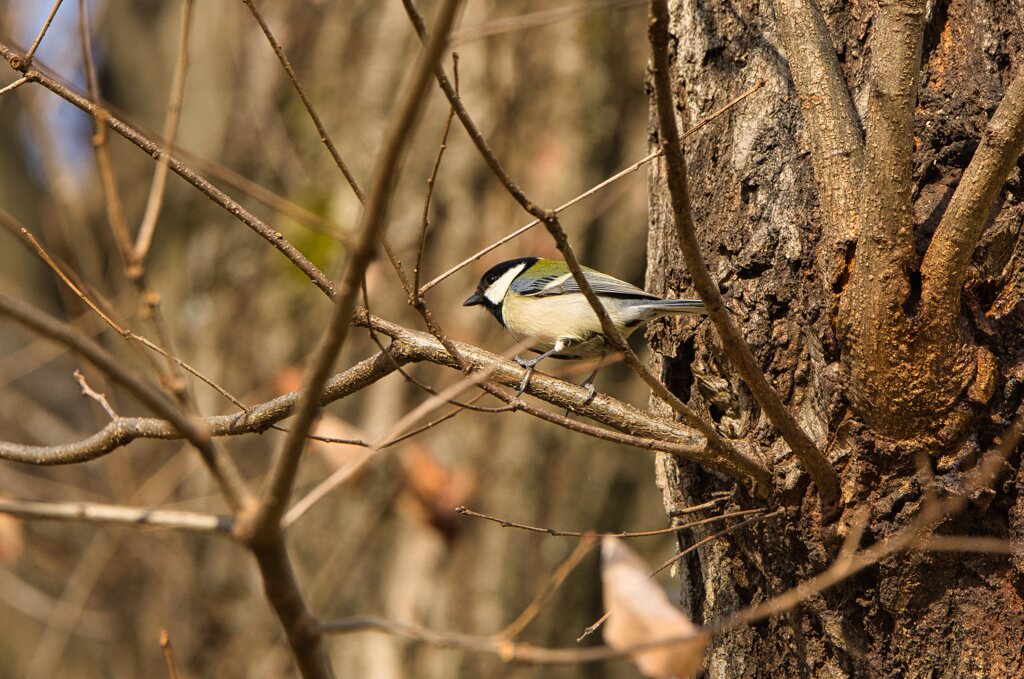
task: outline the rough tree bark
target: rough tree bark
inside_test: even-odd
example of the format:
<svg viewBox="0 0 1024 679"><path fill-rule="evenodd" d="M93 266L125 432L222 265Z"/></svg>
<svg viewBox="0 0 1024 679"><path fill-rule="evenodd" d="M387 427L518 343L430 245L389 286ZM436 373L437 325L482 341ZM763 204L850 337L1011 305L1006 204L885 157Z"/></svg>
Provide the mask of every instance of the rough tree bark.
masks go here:
<svg viewBox="0 0 1024 679"><path fill-rule="evenodd" d="M771 456L781 501L803 504L798 522L765 524L694 555L683 566L681 600L696 620L707 622L784 590L820 571L834 558L855 510L870 510L866 543L884 538L916 513L927 491L957 492L962 476L1006 426L1020 405L1024 375L1024 242L1019 238L1024 215L1020 162L986 207L951 199L997 107L1024 64L1024 18L1013 0L857 3L823 2L820 7L837 61L814 70L814 47L786 50L785 29L807 36L821 21L805 0L719 3L672 1L673 79L687 96L679 118L690 125L761 79L767 85L727 118L688 141L690 187L703 253L761 366L805 429L823 446L841 474L842 496L838 522L817 515L808 480L726 360L710 322L661 321L648 331L671 389L714 420L726 437L749 437ZM783 617L715 639L707 668L709 676L1011 676L1024 667L1024 559L979 555L909 554L888 559ZM1018 450L990 494L975 498L968 512L937 527L940 533L1024 538L1024 479ZM665 294L687 293L690 285L678 249L662 164L651 169L648 289ZM669 512L728 484L710 473L666 457L659 462L659 480ZM946 212L979 210L980 243L974 248L969 232L943 237ZM825 112L811 97L828 100L838 81L848 88L847 100ZM952 274L965 247L972 253L965 280ZM885 26L896 26L902 40L870 42ZM824 140L813 121L829 119L833 134ZM918 97L909 109L898 104L908 89ZM920 77L904 78L921 54ZM950 247L928 251L933 235ZM652 144L658 133L652 104Z"/></svg>

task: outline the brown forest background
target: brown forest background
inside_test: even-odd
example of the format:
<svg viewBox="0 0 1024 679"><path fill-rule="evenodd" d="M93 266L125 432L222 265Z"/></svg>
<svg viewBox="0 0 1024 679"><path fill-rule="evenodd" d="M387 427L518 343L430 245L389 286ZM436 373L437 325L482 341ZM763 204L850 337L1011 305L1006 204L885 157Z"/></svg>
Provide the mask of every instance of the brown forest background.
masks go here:
<svg viewBox="0 0 1024 679"><path fill-rule="evenodd" d="M461 517L450 511L456 504L531 524L571 529L630 530L662 527L666 522L651 454L581 437L521 415L465 413L390 451L319 504L288 533L297 574L312 610L324 618L370 612L439 629L479 633L497 632L531 600L576 543ZM185 676L287 676L295 667L248 553L228 541L172 531L1 520L0 549L0 675L24 677L158 676L164 671L156 634L168 628ZM454 37L463 99L510 172L540 204L558 205L647 154L648 140L646 9L633 3L480 38L472 27L553 7L549 2L475 0L467 3ZM177 145L192 165L259 215L332 276L346 251L328 231L353 234L360 206L328 155L258 27L242 3L198 2L194 8L188 77ZM298 386L296 366L310 353L330 314L330 302L274 250L172 173L147 270L180 355L250 404ZM92 119L40 87L24 87L0 97L0 203L104 297L133 330L148 335L137 294L127 281L111 235L92 149ZM365 184L418 42L399 2L264 2L262 9L355 176ZM39 469L5 463L0 468L0 495L42 499L73 499L210 511L225 509L196 455L181 442L135 441L128 448L85 465ZM80 368L97 391L116 392L98 370L7 322L0 329L0 424L4 439L44 445L74 440L98 430L108 418L93 401L81 398L72 373ZM157 138L163 125L180 30L179 3L110 1L89 3L101 93L112 109ZM427 279L528 220L487 169L461 128L454 125L435 191L423 276ZM583 667L505 666L498 660L369 634L328 638L328 648L338 675L377 676L635 677L626 661ZM647 221L646 171L642 169L570 209L562 218L583 262L635 283L644 280ZM133 367L148 369L141 352L104 326L9 234L0 232L0 291L67 318ZM459 305L488 265L521 254L556 255L551 239L541 227L435 287L428 299L442 326L455 338L503 352L511 343L491 319ZM425 191L449 107L434 87L426 113L408 155L387 224L391 241L406 260L414 253ZM322 434L375 437L426 396L394 374L375 386L329 407ZM523 639L547 646L567 645L602 612L596 555L591 554ZM37 61L85 91L75 2L66 2L38 52ZM115 169L130 225L141 220L155 163L142 152L110 134ZM410 327L421 327L389 266L377 261L367 275L373 311ZM25 49L37 31L50 3L0 0L0 35ZM326 476L354 453L349 447L325 444L310 448L298 480L300 491ZM281 433L223 440L244 471L262 470ZM598 388L645 407L647 389L616 365L599 377ZM337 364L347 366L376 349L364 331L357 331ZM232 405L200 383L194 387L203 414L231 412ZM634 544L653 563L675 552L673 536ZM442 386L458 377L434 365L409 369L426 383ZM271 206L237 185L235 174L275 195ZM143 412L136 402L113 399L122 415Z"/></svg>

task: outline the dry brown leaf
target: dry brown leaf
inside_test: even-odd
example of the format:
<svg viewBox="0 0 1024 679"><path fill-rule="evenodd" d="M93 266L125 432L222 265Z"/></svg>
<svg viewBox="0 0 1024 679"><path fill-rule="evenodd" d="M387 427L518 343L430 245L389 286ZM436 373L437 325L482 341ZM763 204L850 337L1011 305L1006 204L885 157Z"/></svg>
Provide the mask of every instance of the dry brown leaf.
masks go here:
<svg viewBox="0 0 1024 679"><path fill-rule="evenodd" d="M643 674L650 677L692 677L701 669L708 640L707 635L670 601L660 586L648 576L648 565L619 539L606 537L602 541L602 580L605 605L610 614L604 629L604 639L614 649L620 650L665 639L696 635L692 638L660 649L633 653L631 657Z"/></svg>
<svg viewBox="0 0 1024 679"><path fill-rule="evenodd" d="M427 447L412 440L403 452L402 461L406 474L406 492L403 497L405 506L418 519L429 523L447 535L452 535L461 517L455 512L455 508L468 502L476 487L476 475L472 470L460 467L447 467L441 464Z"/></svg>

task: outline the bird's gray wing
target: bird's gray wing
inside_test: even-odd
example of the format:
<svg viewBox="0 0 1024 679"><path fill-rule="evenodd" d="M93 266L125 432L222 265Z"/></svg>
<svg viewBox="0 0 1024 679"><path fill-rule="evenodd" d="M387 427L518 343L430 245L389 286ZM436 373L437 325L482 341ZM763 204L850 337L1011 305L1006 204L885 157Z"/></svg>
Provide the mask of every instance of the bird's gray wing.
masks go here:
<svg viewBox="0 0 1024 679"><path fill-rule="evenodd" d="M638 298L656 300L660 298L635 286L603 273L589 269L584 269L584 275L590 285L597 294L604 296ZM526 282L519 290L513 287L519 294L531 296L541 297L582 292L579 286L570 273L557 276L550 276Z"/></svg>

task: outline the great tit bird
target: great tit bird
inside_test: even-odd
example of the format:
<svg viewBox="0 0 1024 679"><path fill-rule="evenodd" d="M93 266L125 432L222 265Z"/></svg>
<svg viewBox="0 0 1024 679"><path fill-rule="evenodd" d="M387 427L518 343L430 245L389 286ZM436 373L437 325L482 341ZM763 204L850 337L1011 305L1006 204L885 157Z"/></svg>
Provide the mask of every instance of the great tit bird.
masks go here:
<svg viewBox="0 0 1024 679"><path fill-rule="evenodd" d="M601 357L613 350L596 314L583 294L565 262L534 257L523 257L498 263L483 275L474 293L463 302L463 306L483 305L517 341L528 343L528 348L539 355L529 360L515 359L528 370L520 386L520 394L524 391L536 365L545 358L574 359ZM664 299L603 273L583 267L584 275L623 337L627 337L645 322L667 315L704 313L705 309L702 301L693 299ZM583 384L589 391L588 403L593 397L595 371Z"/></svg>

